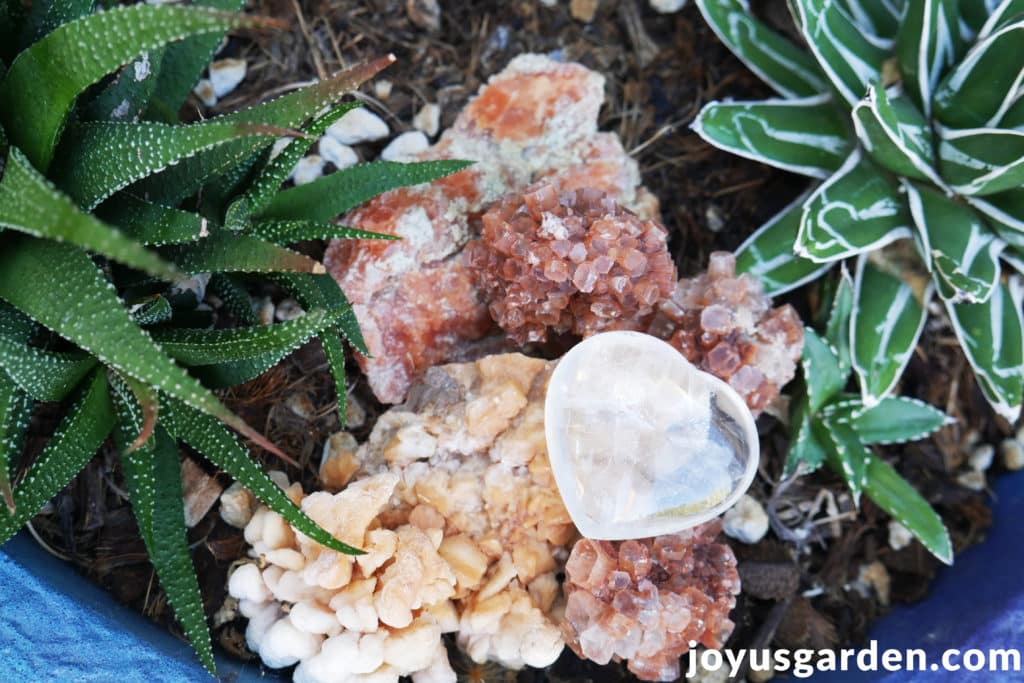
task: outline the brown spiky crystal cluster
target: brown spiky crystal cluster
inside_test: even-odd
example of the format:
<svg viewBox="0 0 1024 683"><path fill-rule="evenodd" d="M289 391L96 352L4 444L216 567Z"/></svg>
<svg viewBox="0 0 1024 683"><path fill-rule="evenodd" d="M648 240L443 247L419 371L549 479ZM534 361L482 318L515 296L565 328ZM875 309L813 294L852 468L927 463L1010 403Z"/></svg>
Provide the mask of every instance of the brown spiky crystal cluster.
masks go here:
<svg viewBox="0 0 1024 683"><path fill-rule="evenodd" d="M655 221L643 220L624 208L606 193L589 188L561 193L556 185L539 181L519 196L509 196L484 214L481 238L467 246L467 256L487 300L492 317L519 345L546 341L550 333L588 336L605 330L642 329L659 301L669 296L675 287L676 271L666 246L666 230Z"/></svg>
<svg viewBox="0 0 1024 683"><path fill-rule="evenodd" d="M662 681L678 680L680 673L679 659L695 641L709 648L721 648L735 626L728 616L741 587L734 554L728 546L715 541L723 525L718 519L683 532L648 539L614 542L583 539L576 543L566 565L566 580L563 587L567 600L562 627L567 643L578 655L603 665L612 660L628 660L628 669L643 680Z"/></svg>
<svg viewBox="0 0 1024 683"><path fill-rule="evenodd" d="M726 381L743 397L756 416L778 397L780 388L793 378L803 348L803 326L795 310L789 304L773 309L760 283L748 274L735 275L735 255L727 252L713 252L710 257L707 271L693 278L681 279L670 297L659 303L656 314L647 331L666 340L681 351L690 362Z"/></svg>

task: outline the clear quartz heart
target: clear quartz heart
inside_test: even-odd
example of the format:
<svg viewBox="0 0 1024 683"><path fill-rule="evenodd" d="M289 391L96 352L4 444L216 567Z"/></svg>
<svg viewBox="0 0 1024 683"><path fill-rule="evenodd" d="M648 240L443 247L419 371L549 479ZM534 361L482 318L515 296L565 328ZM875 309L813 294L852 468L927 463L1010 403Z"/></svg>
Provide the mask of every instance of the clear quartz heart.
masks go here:
<svg viewBox="0 0 1024 683"><path fill-rule="evenodd" d="M754 419L741 397L722 380L695 368L677 350L657 338L637 332L617 331L594 335L571 349L560 361L550 379L545 402L545 432L551 466L564 503L575 525L586 538L611 540L648 537L680 531L713 518L732 506L748 488L758 468L759 446Z"/></svg>

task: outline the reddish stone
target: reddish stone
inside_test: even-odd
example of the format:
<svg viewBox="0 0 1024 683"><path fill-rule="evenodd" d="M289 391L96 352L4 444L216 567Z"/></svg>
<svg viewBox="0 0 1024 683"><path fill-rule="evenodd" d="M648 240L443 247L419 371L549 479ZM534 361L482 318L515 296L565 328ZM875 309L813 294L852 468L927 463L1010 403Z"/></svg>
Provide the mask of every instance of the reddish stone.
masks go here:
<svg viewBox="0 0 1024 683"><path fill-rule="evenodd" d="M789 304L773 309L760 283L747 274L735 276L735 256L727 252L715 252L710 256L708 270L697 277L680 280L671 296L658 304L657 312L646 329L649 333L665 339L698 367L728 382L745 400L756 416L777 398L781 387L793 378L803 348L803 326L794 309Z"/></svg>
<svg viewBox="0 0 1024 683"><path fill-rule="evenodd" d="M567 562L564 589L567 599L562 628L567 642L577 655L601 663L626 658L629 670L644 680L676 680L680 675L679 658L688 651L690 642L695 641L709 648L721 648L735 627L728 617L741 587L735 558L729 546L715 542L722 528L721 520L714 520L690 530L651 539L611 542L582 539L576 543ZM644 577L639 576L636 567L648 564Z"/></svg>

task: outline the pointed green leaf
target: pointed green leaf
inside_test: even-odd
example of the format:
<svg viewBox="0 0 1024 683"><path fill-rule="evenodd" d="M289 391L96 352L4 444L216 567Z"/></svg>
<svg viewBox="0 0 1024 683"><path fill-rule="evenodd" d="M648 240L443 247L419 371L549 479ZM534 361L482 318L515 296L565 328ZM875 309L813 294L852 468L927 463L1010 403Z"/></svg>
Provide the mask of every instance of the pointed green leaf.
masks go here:
<svg viewBox="0 0 1024 683"><path fill-rule="evenodd" d="M954 304L946 302L947 311L960 344L974 370L976 379L985 396L997 412L1012 423L1019 417L1024 383L1024 320L1022 316L1019 283L1013 281L1010 286L1000 283L987 302L976 304Z"/></svg>
<svg viewBox="0 0 1024 683"><path fill-rule="evenodd" d="M283 272L324 273L324 265L300 253L251 236L235 234L219 229L196 244L171 245L160 249L161 255L173 263L183 272L190 275L211 272Z"/></svg>
<svg viewBox="0 0 1024 683"><path fill-rule="evenodd" d="M24 47L28 46L63 24L92 13L95 0L35 0L32 4L24 31Z"/></svg>
<svg viewBox="0 0 1024 683"><path fill-rule="evenodd" d="M7 237L0 251L0 296L39 322L97 357L104 363L137 380L160 389L213 416L274 452L280 452L231 412L214 396L158 349L149 336L136 325L110 285L85 253L72 246L23 236Z"/></svg>
<svg viewBox="0 0 1024 683"><path fill-rule="evenodd" d="M208 221L198 214L150 203L122 192L115 200L106 202L97 210L97 215L109 223L117 226L126 235L142 244L157 246L197 242L208 234Z"/></svg>
<svg viewBox="0 0 1024 683"><path fill-rule="evenodd" d="M791 421L791 425L795 428L795 432L792 436L784 467L783 476L787 478L792 476L799 471L803 474L808 474L817 470L826 461L827 455L825 448L819 440L812 428L812 416L808 411L808 403L806 393L799 395Z"/></svg>
<svg viewBox="0 0 1024 683"><path fill-rule="evenodd" d="M873 85L869 89L867 98L858 103L853 109L853 121L859 139L870 156L878 163L899 175L928 180L941 185L942 181L934 168L935 159L930 125L906 95L898 88L886 89Z"/></svg>
<svg viewBox="0 0 1024 683"><path fill-rule="evenodd" d="M130 123L100 122L78 124L69 128L68 136L73 142L63 146L52 169L52 177L82 208L91 209L120 189L202 152L241 138L254 138L254 144L269 143L281 135L281 130L249 124L221 123L212 121L182 126L151 122Z"/></svg>
<svg viewBox="0 0 1024 683"><path fill-rule="evenodd" d="M944 563L951 564L953 560L953 550L948 533L940 517L920 494L888 464L872 455L867 457L865 493L871 500L905 527L931 552Z"/></svg>
<svg viewBox="0 0 1024 683"><path fill-rule="evenodd" d="M336 280L328 274L318 275L292 274L279 274L273 278L293 295L305 310L321 309L330 310L336 316L337 328L350 344L363 355L370 356L352 307Z"/></svg>
<svg viewBox="0 0 1024 683"><path fill-rule="evenodd" d="M793 248L797 235L804 202L809 195L807 191L755 231L736 251L736 273L748 273L758 279L764 287L767 295L774 296L790 291L818 278L831 268L831 263L821 264L794 255Z"/></svg>
<svg viewBox="0 0 1024 683"><path fill-rule="evenodd" d="M224 38L223 33L207 33L200 35L192 36L167 46L157 55L153 56L154 65L157 69L157 80L146 110L142 118L150 120L158 120L168 123L177 123L179 110L198 81L203 70L221 46ZM190 4L228 12L237 12L243 9L245 0L195 0Z"/></svg>
<svg viewBox="0 0 1024 683"><path fill-rule="evenodd" d="M173 278L177 274L174 268L160 260L156 254L147 250L112 227L83 212L33 168L19 150L11 147L0 185L0 226L14 229L35 236L72 243L153 275Z"/></svg>
<svg viewBox="0 0 1024 683"><path fill-rule="evenodd" d="M160 328L151 333L153 338L168 355L186 366L207 365L260 357L272 352L277 353L282 357L302 344L333 322L333 316L325 310L314 310L292 320L275 324L226 329L200 330L172 328Z"/></svg>
<svg viewBox="0 0 1024 683"><path fill-rule="evenodd" d="M26 392L38 401L62 401L97 364L95 357L82 353L61 353L43 350L11 339L0 333L0 367Z"/></svg>
<svg viewBox="0 0 1024 683"><path fill-rule="evenodd" d="M287 354L288 350L280 352L273 352L253 357L207 365L195 366L191 373L205 385L213 390L234 387L253 380L278 364Z"/></svg>
<svg viewBox="0 0 1024 683"><path fill-rule="evenodd" d="M835 174L817 188L805 202L795 249L798 254L816 262L830 262L878 249L896 240L912 236L912 219L905 201L884 172L866 158L857 149Z"/></svg>
<svg viewBox="0 0 1024 683"><path fill-rule="evenodd" d="M934 96L935 115L946 126L964 128L995 126L1017 97L1024 78L1024 57L1018 47L1024 43L1024 21L1018 21L1003 28L977 43L964 58L937 86Z"/></svg>
<svg viewBox="0 0 1024 683"><path fill-rule="evenodd" d="M948 424L948 418L943 412L920 400L904 396L890 397L884 399L872 409L866 409L859 397L838 402L830 407L829 417L832 421L849 423L864 444L897 444L921 439Z"/></svg>
<svg viewBox="0 0 1024 683"><path fill-rule="evenodd" d="M351 547L337 540L305 515L261 469L237 440L215 420L173 399L166 397L166 402L162 402L161 413L170 432L200 453L214 464L227 472L255 495L263 503L282 516L296 529L315 541L335 551L347 554L362 554L363 551Z"/></svg>
<svg viewBox="0 0 1024 683"><path fill-rule="evenodd" d="M345 365L345 352L339 335L331 329L318 335L335 384L337 409L341 428L345 429L347 418L347 381Z"/></svg>
<svg viewBox="0 0 1024 683"><path fill-rule="evenodd" d="M954 201L944 194L915 183L904 182L912 214L917 227L921 246L926 262L935 274L938 291L943 298L956 302L982 302L988 299L997 284L1000 274L999 257L1006 244L991 231L980 216L968 206Z"/></svg>
<svg viewBox="0 0 1024 683"><path fill-rule="evenodd" d="M898 35L896 51L904 81L909 95L922 109L926 117L931 114L933 93L940 78L947 68L957 61L959 49L959 33L958 0L907 0Z"/></svg>
<svg viewBox="0 0 1024 683"><path fill-rule="evenodd" d="M854 284L855 292L851 328L851 353L854 369L859 377L863 402L869 408L876 406L894 388L913 352L927 316L926 305L931 296L931 286L923 295L923 303L917 300L910 286L895 276L881 270L862 256L858 260Z"/></svg>
<svg viewBox="0 0 1024 683"><path fill-rule="evenodd" d="M346 94L393 62L393 55L356 65L329 78L262 104L210 120L222 124L246 124L272 126L283 129L296 129L323 109L333 104ZM220 146L203 154L187 159L157 176L136 185L137 193L158 203L172 205L193 194L214 177L228 172L249 157L251 153L269 145L254 145L244 140Z"/></svg>
<svg viewBox="0 0 1024 683"><path fill-rule="evenodd" d="M822 444L827 455L826 461L831 469L842 477L847 484L854 499L855 504L859 505L861 495L866 485L866 474L867 463L871 455L870 450L864 445L851 425L825 417L812 420L812 428L818 441Z"/></svg>
<svg viewBox="0 0 1024 683"><path fill-rule="evenodd" d="M35 461L15 487L13 495L15 507L15 513L0 507L0 544L5 542L39 511L42 506L64 488L88 462L103 443L113 427L113 410L107 388L105 373L97 370L86 384L81 397L67 413L43 452Z"/></svg>
<svg viewBox="0 0 1024 683"><path fill-rule="evenodd" d="M847 377L842 371L836 351L811 328L805 328L803 353L801 361L808 395L808 409L810 414L815 414L837 393L844 387Z"/></svg>
<svg viewBox="0 0 1024 683"><path fill-rule="evenodd" d="M879 39L894 40L896 35L903 9L904 0L841 0L846 10L859 26L863 27Z"/></svg>
<svg viewBox="0 0 1024 683"><path fill-rule="evenodd" d="M162 428L158 427L155 434L155 448L147 453L151 463L149 485L153 487L152 533L153 541L150 558L156 570L160 584L174 610L175 616L206 669L216 677L216 672L209 629L206 620L197 575L190 556L185 523L180 464L177 446Z"/></svg>
<svg viewBox="0 0 1024 683"><path fill-rule="evenodd" d="M260 20L195 8L139 4L118 7L64 24L41 39L15 58L0 87L0 118L10 138L40 170L45 170L49 165L66 117L78 95L88 87L141 53L182 38L206 32L222 32L236 27L260 25ZM33 107L19 106L19 102L33 102Z"/></svg>
<svg viewBox="0 0 1024 683"><path fill-rule="evenodd" d="M964 29L960 32L971 39L977 36L993 13L1000 4L1000 0L980 0L976 1L966 0L962 0L959 7L962 21L966 28L966 33Z"/></svg>
<svg viewBox="0 0 1024 683"><path fill-rule="evenodd" d="M854 286L853 281L844 264L842 268L831 307L826 329L825 339L835 352L840 371L844 378L848 377L852 366L850 346L850 330L854 298Z"/></svg>
<svg viewBox="0 0 1024 683"><path fill-rule="evenodd" d="M998 30L1024 17L1024 0L984 0L985 4L991 5L988 16L978 35L979 40L986 38Z"/></svg>
<svg viewBox="0 0 1024 683"><path fill-rule="evenodd" d="M1002 227L1015 232L1024 233L1024 188L1019 188L988 196L983 199L975 197L967 198L968 203L983 214L997 229ZM1014 239L1005 237L1000 229L1004 240L1013 243Z"/></svg>
<svg viewBox="0 0 1024 683"><path fill-rule="evenodd" d="M828 0L792 0L797 25L818 63L842 98L852 107L865 95L870 84L880 82L882 65L889 56L886 49L871 39L839 4Z"/></svg>
<svg viewBox="0 0 1024 683"><path fill-rule="evenodd" d="M939 157L943 176L955 192L966 195L983 196L1021 188L1024 184L1024 130L993 128L976 128L972 129L940 129Z"/></svg>
<svg viewBox="0 0 1024 683"><path fill-rule="evenodd" d="M827 84L813 59L804 51L754 17L746 0L698 0L697 5L705 20L724 44L754 73L783 97L792 98L811 96L825 91Z"/></svg>
<svg viewBox="0 0 1024 683"><path fill-rule="evenodd" d="M154 542L152 530L153 497L155 493L152 470L152 454L156 447L156 439L146 439L137 449L131 446L142 440L145 418L142 406L122 377L111 373L110 380L110 394L116 419L112 437L118 450L123 474L130 496L131 508L147 550L151 555Z"/></svg>
<svg viewBox="0 0 1024 683"><path fill-rule="evenodd" d="M346 113L359 106L358 101L334 107L325 114L312 121L303 131L309 137L293 139L287 145L276 157L270 159L241 197L232 202L226 211L225 224L229 229L239 230L247 226L252 215L266 209L283 184L288 178L298 162L309 150L316 140L323 136L328 128Z"/></svg>
<svg viewBox="0 0 1024 683"><path fill-rule="evenodd" d="M258 221L251 227L250 234L276 244L285 245L307 240L330 239L370 239L397 240L402 238L397 236L367 231L326 222L298 221Z"/></svg>
<svg viewBox="0 0 1024 683"><path fill-rule="evenodd" d="M78 105L77 112L79 121L113 121L130 122L139 120L156 86L163 48L143 52L133 61L121 68L110 82L87 104Z"/></svg>
<svg viewBox="0 0 1024 683"><path fill-rule="evenodd" d="M729 152L785 170L818 178L826 178L843 164L855 146L848 127L828 94L793 100L769 100L758 102L710 102L703 107L691 128L706 141Z"/></svg>
<svg viewBox="0 0 1024 683"><path fill-rule="evenodd" d="M378 162L357 165L322 177L311 183L290 188L275 195L269 206L256 217L264 219L317 221L328 221L356 207L379 194L397 188L430 182L458 172L470 166L472 162L453 160L443 160L410 163Z"/></svg>
<svg viewBox="0 0 1024 683"><path fill-rule="evenodd" d="M0 370L0 495L10 512L16 511L11 482L21 454L29 424L33 405L29 396L5 373Z"/></svg>
<svg viewBox="0 0 1024 683"><path fill-rule="evenodd" d="M254 311L251 297L245 287L229 275L219 272L211 274L207 289L222 300L225 309L237 320L241 323L248 325L257 325L259 321Z"/></svg>
<svg viewBox="0 0 1024 683"><path fill-rule="evenodd" d="M170 303L166 297L159 295L141 303L132 306L131 311L132 316L136 323L144 327L158 324L170 321L173 316L173 311Z"/></svg>

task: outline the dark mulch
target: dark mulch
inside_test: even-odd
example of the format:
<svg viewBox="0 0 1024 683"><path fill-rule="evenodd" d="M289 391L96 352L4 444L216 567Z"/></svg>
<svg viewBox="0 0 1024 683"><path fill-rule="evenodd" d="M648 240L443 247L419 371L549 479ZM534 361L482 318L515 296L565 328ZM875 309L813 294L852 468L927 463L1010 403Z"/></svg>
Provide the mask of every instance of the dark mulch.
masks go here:
<svg viewBox="0 0 1024 683"><path fill-rule="evenodd" d="M396 131L409 130L413 114L427 101L440 103L444 128L480 85L516 55L528 51L556 54L600 71L608 78L602 129L616 131L639 162L646 185L660 198L681 273L690 275L703 267L710 250L735 248L754 228L802 191L804 180L718 151L700 141L687 127L701 105L712 98L769 96L768 92L716 39L692 6L671 17L654 14L643 0L601 0L596 19L587 25L572 19L566 1L548 9L535 0L444 2L439 32L414 23L399 0L330 1L258 0L253 10L293 22L293 30L231 41L227 51L250 59L250 75L243 87L220 105L227 110L261 99L298 81L325 75L359 59L393 52L400 61L381 76L394 84L389 98L378 101L367 86L363 93ZM806 543L781 543L775 535L754 546L735 545L746 589L733 615L737 625L730 647L827 647L863 641L871 621L885 610L874 593L851 588L862 565L878 560L889 570L893 601L923 598L938 563L916 543L896 553L887 546L886 516L867 500L856 513L840 480L824 472L778 487L786 441L784 427L763 417L763 465L754 493L762 500L772 499L790 534L807 531ZM1009 429L985 406L948 327L930 326L907 371L902 390L945 408L960 421L928 441L885 452L942 513L958 551L981 540L990 520L988 497L956 485L953 472L961 464L964 436L972 429L992 443ZM127 603L175 629L119 487L113 458L97 458L34 525L45 539ZM229 395L230 405L305 466L288 474L313 487L319 446L339 426L332 410L333 392L318 348L306 347L276 370ZM244 552L241 536L211 513L190 534L209 613L223 604L226 570ZM550 672L521 672L520 680L612 680L625 677L620 666L596 667L567 654ZM241 621L218 626L214 639L244 657ZM283 404L295 392L306 393L320 412L312 421L299 418ZM813 287L788 298L810 320L820 311L820 294ZM499 680L505 677L494 669L456 662L466 680ZM355 433L363 438L381 408L359 384L354 392L368 411L367 424ZM780 16L781 0L756 3L769 19Z"/></svg>

